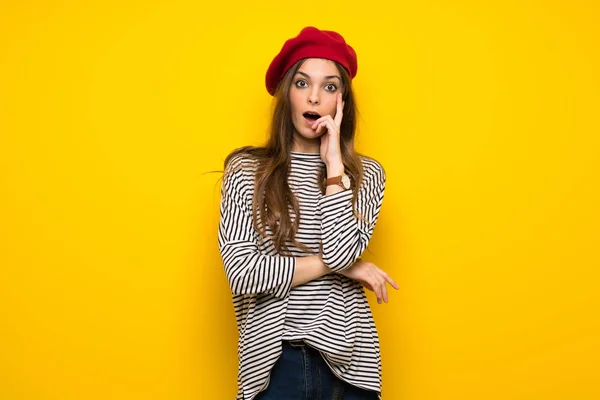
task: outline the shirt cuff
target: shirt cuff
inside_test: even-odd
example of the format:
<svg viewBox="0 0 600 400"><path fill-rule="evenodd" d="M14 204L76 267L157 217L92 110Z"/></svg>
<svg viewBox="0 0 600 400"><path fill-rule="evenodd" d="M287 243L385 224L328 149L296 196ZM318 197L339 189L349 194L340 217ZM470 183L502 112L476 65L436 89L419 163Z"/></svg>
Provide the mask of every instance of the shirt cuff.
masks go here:
<svg viewBox="0 0 600 400"><path fill-rule="evenodd" d="M283 275L283 282L279 285L273 296L283 299L288 296L291 289L292 284L296 266L296 257L283 257L282 267L280 271Z"/></svg>

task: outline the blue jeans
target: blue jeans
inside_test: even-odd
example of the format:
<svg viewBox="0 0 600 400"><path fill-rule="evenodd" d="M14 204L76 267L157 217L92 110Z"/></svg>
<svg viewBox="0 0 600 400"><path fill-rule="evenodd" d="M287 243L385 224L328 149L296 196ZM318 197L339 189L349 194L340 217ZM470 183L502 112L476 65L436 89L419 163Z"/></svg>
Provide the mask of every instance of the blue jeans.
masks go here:
<svg viewBox="0 0 600 400"><path fill-rule="evenodd" d="M362 389L349 384L336 377L324 360L319 351L300 341L288 342L283 340L283 352L271 371L270 383L266 390L258 394L255 400L378 400L378 392Z"/></svg>

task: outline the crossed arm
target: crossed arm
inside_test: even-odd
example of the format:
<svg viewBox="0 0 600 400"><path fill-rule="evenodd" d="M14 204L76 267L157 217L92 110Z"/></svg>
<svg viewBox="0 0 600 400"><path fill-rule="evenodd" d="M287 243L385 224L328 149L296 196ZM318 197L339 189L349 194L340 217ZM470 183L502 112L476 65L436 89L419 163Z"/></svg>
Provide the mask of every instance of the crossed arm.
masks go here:
<svg viewBox="0 0 600 400"><path fill-rule="evenodd" d="M321 224L322 254L302 257L280 256L271 256L263 254L258 249L250 211L243 200L243 176L238 172L231 174L223 184L219 230L219 246L229 284L234 294L245 294L268 293L283 299L293 287L307 283L329 273L339 273L360 282L366 287L376 293L378 302L387 302L387 293L386 282L398 289L394 281L383 271L371 263L360 260L360 255L366 249L379 214L385 186L385 174L381 168L378 174L372 175L359 194L356 207L363 219L356 217L352 210L352 192L348 190L335 192L322 197L318 203L321 213Z"/></svg>

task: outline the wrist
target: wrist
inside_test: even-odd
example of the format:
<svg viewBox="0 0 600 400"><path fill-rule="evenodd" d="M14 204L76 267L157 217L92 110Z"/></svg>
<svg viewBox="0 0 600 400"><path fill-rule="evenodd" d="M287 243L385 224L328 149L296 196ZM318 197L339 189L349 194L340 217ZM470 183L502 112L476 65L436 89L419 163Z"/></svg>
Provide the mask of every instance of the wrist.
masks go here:
<svg viewBox="0 0 600 400"><path fill-rule="evenodd" d="M340 161L329 163L326 164L327 174L327 178L329 178L342 175L345 171L343 163Z"/></svg>

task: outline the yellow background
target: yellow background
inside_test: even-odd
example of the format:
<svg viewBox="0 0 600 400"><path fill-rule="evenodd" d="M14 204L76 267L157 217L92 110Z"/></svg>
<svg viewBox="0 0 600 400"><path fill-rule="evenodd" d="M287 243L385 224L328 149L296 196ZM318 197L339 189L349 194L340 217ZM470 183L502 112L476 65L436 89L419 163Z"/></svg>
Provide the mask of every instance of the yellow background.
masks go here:
<svg viewBox="0 0 600 400"><path fill-rule="evenodd" d="M369 295L382 343L384 400L600 399L599 303L600 231L599 193L600 13L597 1L534 1L293 2L103 1L2 1L0 16L0 400L137 399L233 399L236 389L236 331L230 295L217 248L219 175L205 172L220 169L225 155L236 146L261 143L265 137L271 99L264 88L264 71L283 43L307 25L340 31L359 54L359 68L355 83L361 114L358 149L382 162L388 175L386 197L368 258L390 273L402 287L385 306Z"/></svg>

